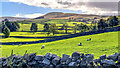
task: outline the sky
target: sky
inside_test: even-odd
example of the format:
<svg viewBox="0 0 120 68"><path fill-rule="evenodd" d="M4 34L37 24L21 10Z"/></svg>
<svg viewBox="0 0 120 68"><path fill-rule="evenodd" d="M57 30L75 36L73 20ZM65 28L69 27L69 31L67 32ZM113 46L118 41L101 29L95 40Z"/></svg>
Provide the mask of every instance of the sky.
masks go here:
<svg viewBox="0 0 120 68"><path fill-rule="evenodd" d="M18 17L31 18L35 18L46 14L50 12L57 12L70 13L85 14L89 14L104 15L113 15L118 14L118 4L119 0L0 0L0 8L2 11L1 13L0 11L0 16L3 17L9 16L10 17Z"/></svg>

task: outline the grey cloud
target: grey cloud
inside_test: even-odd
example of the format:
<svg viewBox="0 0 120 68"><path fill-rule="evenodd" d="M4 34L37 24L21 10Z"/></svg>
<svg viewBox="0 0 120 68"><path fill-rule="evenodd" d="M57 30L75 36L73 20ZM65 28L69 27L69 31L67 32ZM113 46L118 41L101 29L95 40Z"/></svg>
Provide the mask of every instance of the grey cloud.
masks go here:
<svg viewBox="0 0 120 68"><path fill-rule="evenodd" d="M86 4L88 7L95 7L99 8L103 10L110 11L118 11L118 2L90 2Z"/></svg>
<svg viewBox="0 0 120 68"><path fill-rule="evenodd" d="M70 2L66 2L58 1L58 4L69 5L73 4Z"/></svg>
<svg viewBox="0 0 120 68"><path fill-rule="evenodd" d="M119 2L120 0L91 0L88 2Z"/></svg>
<svg viewBox="0 0 120 68"><path fill-rule="evenodd" d="M62 8L66 8L78 6L80 7L80 6L84 5L88 7L89 7L93 8L91 7L95 8L94 7L97 8L98 8L104 11L118 11L118 2L90 2L92 1L88 2L82 2L74 3L65 1L67 2L65 2L59 1L58 4L67 5L68 5L68 7L64 7ZM96 0L91 0L94 1ZM104 1L105 0L103 0L103 1ZM116 0L116 1L117 1L118 0Z"/></svg>
<svg viewBox="0 0 120 68"><path fill-rule="evenodd" d="M48 5L50 4L44 3L40 3L44 5Z"/></svg>

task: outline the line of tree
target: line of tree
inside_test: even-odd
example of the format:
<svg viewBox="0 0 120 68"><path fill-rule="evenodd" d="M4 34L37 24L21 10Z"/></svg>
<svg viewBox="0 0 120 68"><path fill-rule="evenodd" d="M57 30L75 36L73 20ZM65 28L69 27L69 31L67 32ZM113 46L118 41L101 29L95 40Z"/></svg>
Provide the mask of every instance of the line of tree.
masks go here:
<svg viewBox="0 0 120 68"><path fill-rule="evenodd" d="M43 29L44 27L44 31L47 32L48 36L50 33L50 32L54 34L53 35L57 32L58 28L56 25L57 24L52 24L50 25L46 23L45 22ZM32 23L30 30L33 32L33 35L36 31L37 33L38 27L37 29L37 24L36 23Z"/></svg>
<svg viewBox="0 0 120 68"><path fill-rule="evenodd" d="M76 33L76 30L80 30L80 32L85 32L87 30L91 30L89 29L96 30L98 29L99 30L103 29L107 27L111 27L116 26L119 24L119 21L117 17L115 16L110 16L107 20L101 19L98 21L92 21L91 26L93 27L91 28L92 27L85 25L87 24L81 24L83 23L79 24L75 24L74 28L73 26L74 33Z"/></svg>
<svg viewBox="0 0 120 68"><path fill-rule="evenodd" d="M53 35L57 32L58 28L56 25L57 24L50 24L50 25L47 23L45 23L44 26L44 31L49 33L47 33L49 36L50 32L54 34Z"/></svg>
<svg viewBox="0 0 120 68"><path fill-rule="evenodd" d="M100 30L103 29L107 27L111 27L115 26L119 24L118 18L116 16L112 16L107 19L108 20L101 19L98 21L92 21L92 25L91 26L88 26L85 24L80 23L82 24L75 24L73 27L74 34L75 32L76 34L78 29L80 32L86 32L86 31L91 29L94 30L98 30L96 29ZM51 24L45 23L43 29L44 27L44 31L47 32L48 36L50 33L53 33L53 35L57 32L58 28L56 25L57 24ZM34 32L32 33L37 32L38 28L37 29L37 24L36 23L32 23L31 27L31 31L32 31ZM68 27L69 27L67 23L65 25L65 22L61 28L63 30L65 30L66 35L68 32ZM92 29L91 27L92 26Z"/></svg>
<svg viewBox="0 0 120 68"><path fill-rule="evenodd" d="M119 24L119 21L117 17L116 16L112 16L107 19L108 20L100 19L98 22L98 30L103 29L107 27L111 27L116 26Z"/></svg>
<svg viewBox="0 0 120 68"><path fill-rule="evenodd" d="M78 29L80 32L86 32L84 31L89 30L89 27L85 24L81 24L83 23L79 24L75 24L75 26L73 28L75 34Z"/></svg>

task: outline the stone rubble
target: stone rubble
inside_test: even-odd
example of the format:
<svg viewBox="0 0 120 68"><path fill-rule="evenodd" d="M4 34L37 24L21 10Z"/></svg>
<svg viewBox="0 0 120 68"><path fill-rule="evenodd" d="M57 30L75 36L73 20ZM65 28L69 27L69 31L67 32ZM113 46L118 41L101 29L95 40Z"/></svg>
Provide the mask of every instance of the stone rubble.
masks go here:
<svg viewBox="0 0 120 68"><path fill-rule="evenodd" d="M85 68L120 68L120 54L116 53L112 55L109 55L108 57L105 55L100 56L98 59L94 59L94 55L92 54L83 54L79 52L76 52L72 53L72 56L64 54L62 55L64 56L60 57L56 55L51 53L47 53L44 57L44 55L36 55L36 53L33 53L29 54L25 53L24 56L17 55L17 56L14 54L10 54L12 55L6 58L4 57L0 58L0 68L3 67L9 67L13 66L14 67L18 66L25 67L32 67L47 68L68 68L72 67Z"/></svg>

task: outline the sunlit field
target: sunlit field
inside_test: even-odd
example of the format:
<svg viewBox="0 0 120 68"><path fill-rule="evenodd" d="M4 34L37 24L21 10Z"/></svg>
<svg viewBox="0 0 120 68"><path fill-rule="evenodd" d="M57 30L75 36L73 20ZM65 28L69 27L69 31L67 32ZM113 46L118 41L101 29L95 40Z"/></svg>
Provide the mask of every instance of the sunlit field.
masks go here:
<svg viewBox="0 0 120 68"><path fill-rule="evenodd" d="M27 49L28 53L37 53L37 55L45 55L47 53L51 53L59 55L57 56L62 56L62 54L65 54L72 55L70 54L76 51L80 51L79 52L88 54L91 53L89 54L94 54L95 58L98 58L100 55L107 54L107 55L112 54L116 52L118 52L118 32L107 32L109 33L104 33L91 35L78 37L72 38L56 41L45 43L30 44L22 45L20 46L16 45L12 46L14 45L2 45L2 55L3 57L7 57L10 56L12 49L14 52L14 54L18 54L23 55ZM91 41L87 41L85 40L89 38L93 39ZM41 46L44 44L45 46L45 48L43 49L41 49ZM81 41L82 45L83 46L78 46L78 42L79 44ZM29 39L35 41L35 40L39 40L37 39ZM23 39L27 41L29 40ZM2 40L2 41L6 41L4 40ZM17 38L16 40L18 40ZM6 40L7 41L7 38Z"/></svg>

